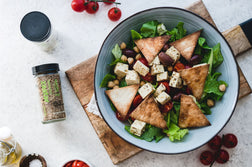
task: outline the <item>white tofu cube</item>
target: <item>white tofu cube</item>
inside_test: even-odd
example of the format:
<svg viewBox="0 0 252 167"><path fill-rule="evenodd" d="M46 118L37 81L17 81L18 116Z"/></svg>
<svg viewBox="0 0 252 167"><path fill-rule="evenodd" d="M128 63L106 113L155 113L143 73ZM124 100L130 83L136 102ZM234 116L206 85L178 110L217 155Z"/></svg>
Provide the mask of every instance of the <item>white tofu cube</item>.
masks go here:
<svg viewBox="0 0 252 167"><path fill-rule="evenodd" d="M143 133L145 129L146 123L138 120L136 120L131 124L130 131L131 133L137 136L141 136Z"/></svg>
<svg viewBox="0 0 252 167"><path fill-rule="evenodd" d="M167 48L166 54L170 56L174 61L173 65L174 63L175 65L175 61L176 63L180 58L180 52L173 46L171 46L168 50Z"/></svg>
<svg viewBox="0 0 252 167"><path fill-rule="evenodd" d="M162 105L163 105L172 99L171 98L166 92L165 92L163 92L159 94L156 98L157 101Z"/></svg>
<svg viewBox="0 0 252 167"><path fill-rule="evenodd" d="M114 69L114 73L121 78L122 78L127 74L129 67L127 64L121 63L117 63Z"/></svg>
<svg viewBox="0 0 252 167"><path fill-rule="evenodd" d="M143 99L147 96L154 92L155 90L155 89L151 83L147 83L143 85L138 91L141 96Z"/></svg>
<svg viewBox="0 0 252 167"><path fill-rule="evenodd" d="M165 66L161 65L154 64L151 68L151 75L155 75L161 73L165 72L164 71L164 67Z"/></svg>
<svg viewBox="0 0 252 167"><path fill-rule="evenodd" d="M133 70L129 70L126 75L126 76L125 80L128 86L130 85L139 84L140 84L140 78L137 72Z"/></svg>
<svg viewBox="0 0 252 167"><path fill-rule="evenodd" d="M182 80L179 73L178 73L174 71L173 70L172 76L169 83L169 86L176 88L180 88L184 85L182 85Z"/></svg>
<svg viewBox="0 0 252 167"><path fill-rule="evenodd" d="M152 62L148 64L151 66L155 64L159 65L160 63L159 57L157 55Z"/></svg>
<svg viewBox="0 0 252 167"><path fill-rule="evenodd" d="M157 74L157 81L161 81L168 80L168 72L167 71L159 74Z"/></svg>
<svg viewBox="0 0 252 167"><path fill-rule="evenodd" d="M157 88L154 94L154 97L156 97L161 93L166 90L166 87L161 83Z"/></svg>
<svg viewBox="0 0 252 167"><path fill-rule="evenodd" d="M143 64L143 63L138 60L135 64L134 63L133 69L139 73L140 75L145 76L146 76L149 71L149 68Z"/></svg>

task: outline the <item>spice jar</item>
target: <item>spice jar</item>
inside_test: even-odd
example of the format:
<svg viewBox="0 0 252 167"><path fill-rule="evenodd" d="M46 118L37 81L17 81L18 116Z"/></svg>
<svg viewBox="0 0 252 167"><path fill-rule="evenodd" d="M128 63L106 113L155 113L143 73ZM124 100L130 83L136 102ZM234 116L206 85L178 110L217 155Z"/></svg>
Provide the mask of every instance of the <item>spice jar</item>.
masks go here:
<svg viewBox="0 0 252 167"><path fill-rule="evenodd" d="M0 165L3 166L14 166L14 164L18 163L21 157L22 151L22 150L19 144L15 139L12 134L10 129L7 127L3 127L1 128L0 129Z"/></svg>
<svg viewBox="0 0 252 167"><path fill-rule="evenodd" d="M36 11L28 13L24 16L21 22L20 27L21 32L26 39L35 43L41 47L41 49L47 52L50 52L54 50L57 42L57 34L52 28L51 23L48 17L44 14L40 12Z"/></svg>
<svg viewBox="0 0 252 167"><path fill-rule="evenodd" d="M39 92L42 108L43 118L42 123L48 123L58 121L65 120L66 116L65 112L64 111L64 106L61 88L61 82L59 72L58 74L59 69L59 65L55 63L51 64L45 64L33 67L32 69L33 75L35 75Z"/></svg>

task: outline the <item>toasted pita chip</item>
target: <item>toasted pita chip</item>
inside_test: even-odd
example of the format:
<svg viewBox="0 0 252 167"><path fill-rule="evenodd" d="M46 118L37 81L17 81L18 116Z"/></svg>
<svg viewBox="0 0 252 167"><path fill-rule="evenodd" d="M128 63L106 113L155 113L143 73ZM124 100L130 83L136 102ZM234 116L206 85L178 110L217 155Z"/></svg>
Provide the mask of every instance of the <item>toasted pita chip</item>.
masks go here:
<svg viewBox="0 0 252 167"><path fill-rule="evenodd" d="M169 35L166 35L162 36L154 37L150 38L146 38L137 40L134 41L137 46L140 50L148 62L149 63L150 63L154 60L155 56L159 53L165 44L166 43L167 43L170 38L170 36Z"/></svg>
<svg viewBox="0 0 252 167"><path fill-rule="evenodd" d="M164 120L164 116L162 115L156 102L155 101L153 96L149 96L141 103L140 104L130 115L134 119L142 121L157 127L163 129L167 127L166 125L166 121Z"/></svg>
<svg viewBox="0 0 252 167"><path fill-rule="evenodd" d="M209 68L209 64L204 64L192 68L186 69L184 69L178 72L180 73L182 79L185 81L192 93L196 98L198 100L200 100L203 93L205 83Z"/></svg>
<svg viewBox="0 0 252 167"><path fill-rule="evenodd" d="M198 41L198 39L202 31L203 30L198 30L200 31L195 32L184 37L178 40L171 43L170 44L170 45L175 47L180 53L187 61L190 61L191 58Z"/></svg>
<svg viewBox="0 0 252 167"><path fill-rule="evenodd" d="M195 102L191 96L186 95L182 94L184 95L181 95L181 102L179 118L179 122L178 124L180 128L184 128L201 127L211 125L207 118L206 117L202 112Z"/></svg>
<svg viewBox="0 0 252 167"><path fill-rule="evenodd" d="M115 89L107 90L105 92L111 101L114 105L117 110L120 114L122 118L125 118L127 115L133 100L138 90L139 86L140 85L130 85L132 86L128 86L120 88Z"/></svg>

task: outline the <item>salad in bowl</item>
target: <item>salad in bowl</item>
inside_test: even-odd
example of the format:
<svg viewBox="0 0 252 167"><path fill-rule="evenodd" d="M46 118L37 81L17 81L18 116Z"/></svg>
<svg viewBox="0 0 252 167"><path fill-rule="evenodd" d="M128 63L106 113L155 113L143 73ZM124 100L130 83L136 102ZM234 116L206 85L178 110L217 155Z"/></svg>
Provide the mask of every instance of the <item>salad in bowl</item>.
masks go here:
<svg viewBox="0 0 252 167"><path fill-rule="evenodd" d="M124 41L115 45L111 51L112 60L108 66L110 70L104 77L100 84L100 87L106 88L105 93L110 103L111 108L114 112L114 116L120 121L124 122L126 131L134 137L141 140L158 142L162 139L167 141L168 137L171 142L185 141L187 135L191 129L200 128L211 126L211 123L206 116L212 114L211 109L217 101L221 100L228 86L226 82L217 78L222 74L216 70L222 63L224 59L222 55L220 43L210 46L207 44L207 40L200 35L205 29L200 29L192 33L188 34L183 22L178 22L176 27L171 29L167 29L165 24L156 20L152 20L144 23L139 30L131 29L128 33L130 37L128 41Z"/></svg>

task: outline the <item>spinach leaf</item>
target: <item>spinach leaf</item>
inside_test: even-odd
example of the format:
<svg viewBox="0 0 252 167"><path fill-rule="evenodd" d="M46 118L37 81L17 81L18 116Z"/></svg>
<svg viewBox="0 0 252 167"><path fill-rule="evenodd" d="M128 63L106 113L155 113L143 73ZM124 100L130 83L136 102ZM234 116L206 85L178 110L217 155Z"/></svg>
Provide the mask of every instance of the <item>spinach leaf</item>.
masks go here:
<svg viewBox="0 0 252 167"><path fill-rule="evenodd" d="M200 103L200 108L203 113L207 115L210 115L212 113L210 109L206 103L206 101L202 103Z"/></svg>
<svg viewBox="0 0 252 167"><path fill-rule="evenodd" d="M186 34L186 29L183 28L184 23L183 22L179 22L177 26L170 31L166 31L168 32L165 34L170 35L171 35L171 37L169 41L169 42L173 42L184 37Z"/></svg>
<svg viewBox="0 0 252 167"><path fill-rule="evenodd" d="M220 43L216 44L213 48L213 69L216 69L221 63L222 65L223 60L224 60L222 55L220 47Z"/></svg>
<svg viewBox="0 0 252 167"><path fill-rule="evenodd" d="M112 50L112 54L114 55L115 59L120 59L122 55L122 52L118 44L116 44Z"/></svg>
<svg viewBox="0 0 252 167"><path fill-rule="evenodd" d="M109 66L113 66L117 64L118 63L127 63L127 62L120 59L116 59L111 63L110 62Z"/></svg>
<svg viewBox="0 0 252 167"><path fill-rule="evenodd" d="M150 21L142 25L141 29L140 30L142 36L146 38L149 37L155 37L157 32L157 25L159 24L157 20L152 20L154 21Z"/></svg>
<svg viewBox="0 0 252 167"><path fill-rule="evenodd" d="M102 81L100 85L100 87L107 87L108 82L113 80L116 79L116 76L111 74L106 74Z"/></svg>
<svg viewBox="0 0 252 167"><path fill-rule="evenodd" d="M138 39L142 39L142 37L137 31L133 30L131 30L131 36L133 41Z"/></svg>
<svg viewBox="0 0 252 167"><path fill-rule="evenodd" d="M123 87L127 86L127 84L124 78L123 80L119 82L119 87Z"/></svg>
<svg viewBox="0 0 252 167"><path fill-rule="evenodd" d="M129 133L136 138L141 139L143 138L140 137L135 135L130 132L130 126L126 125L125 126L125 130Z"/></svg>

